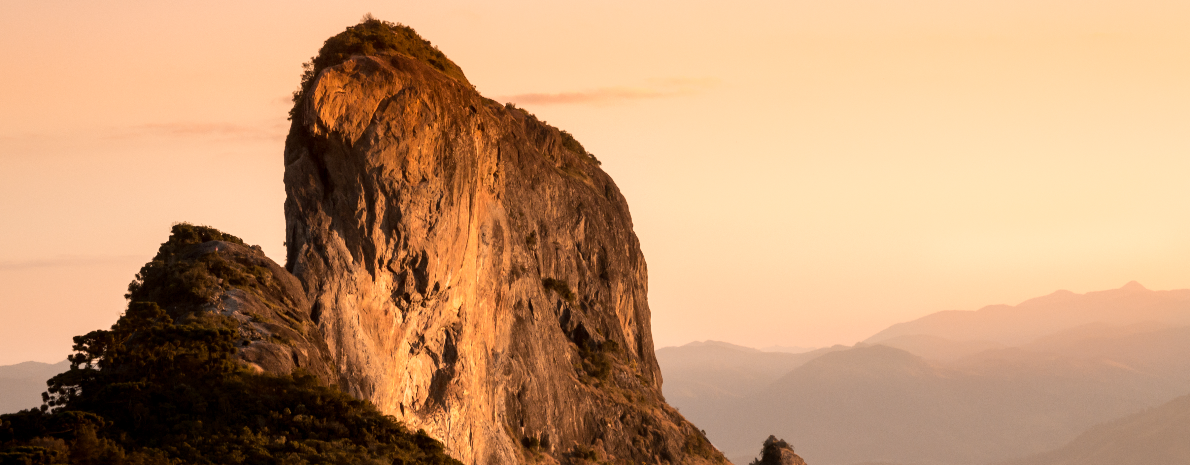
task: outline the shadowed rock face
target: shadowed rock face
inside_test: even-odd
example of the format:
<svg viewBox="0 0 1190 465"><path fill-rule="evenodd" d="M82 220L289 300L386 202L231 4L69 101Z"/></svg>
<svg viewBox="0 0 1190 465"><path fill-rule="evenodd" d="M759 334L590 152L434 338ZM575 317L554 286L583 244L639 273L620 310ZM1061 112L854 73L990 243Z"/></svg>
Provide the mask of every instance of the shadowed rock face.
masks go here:
<svg viewBox="0 0 1190 465"><path fill-rule="evenodd" d="M650 334L646 268L624 198L608 175L572 139L523 111L483 98L471 88L404 54L357 56L320 73L297 108L285 150L288 268L304 285L312 319L325 339L346 389L416 428L424 428L465 463L522 463L536 460L699 463L725 461L700 432L661 399L661 377Z"/></svg>

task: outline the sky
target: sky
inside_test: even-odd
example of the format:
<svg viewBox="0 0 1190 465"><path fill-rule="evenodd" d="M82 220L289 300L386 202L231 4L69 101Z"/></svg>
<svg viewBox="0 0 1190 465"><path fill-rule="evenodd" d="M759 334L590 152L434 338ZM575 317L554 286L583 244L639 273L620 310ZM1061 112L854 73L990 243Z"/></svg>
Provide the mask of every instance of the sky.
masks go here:
<svg viewBox="0 0 1190 465"><path fill-rule="evenodd" d="M514 2L310 1L207 2L16 0L0 3L0 247L0 364L63 360L75 335L110 326L123 310L126 286L179 220L210 225L260 245L274 260L284 261L282 152L287 113L302 67L326 40L367 14L412 26L456 62L484 96L515 103L576 137L601 160L627 198L649 269L653 335L657 348L711 338L753 347L851 345L890 325L937 311L1016 303L1061 289L1082 292L1115 288L1135 279L1151 289L1190 288L1190 43L1190 2L1159 0L875 0Z"/></svg>

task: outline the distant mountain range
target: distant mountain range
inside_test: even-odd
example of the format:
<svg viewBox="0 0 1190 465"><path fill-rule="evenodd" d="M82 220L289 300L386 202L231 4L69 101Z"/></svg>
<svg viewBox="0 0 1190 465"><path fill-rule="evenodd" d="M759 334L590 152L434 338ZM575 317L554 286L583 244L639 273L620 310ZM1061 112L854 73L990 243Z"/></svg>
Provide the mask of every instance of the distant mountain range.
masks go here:
<svg viewBox="0 0 1190 465"><path fill-rule="evenodd" d="M792 346L772 345L759 349L766 352L778 352L798 354L812 351L816 349L815 347Z"/></svg>
<svg viewBox="0 0 1190 465"><path fill-rule="evenodd" d="M942 311L908 322L893 325L867 339L864 343L879 343L901 336L929 335L954 341L983 341L1008 345L1021 345L1050 334L1089 324L1101 324L1123 326L1141 323L1151 323L1172 326L1190 326L1190 289L1163 291L1151 291L1134 281L1118 289L1080 294L1062 290L1043 297L1031 299L1014 306L1002 305L990 305L975 311Z"/></svg>
<svg viewBox="0 0 1190 465"><path fill-rule="evenodd" d="M688 417L715 418L730 415L738 402L760 392L783 375L809 361L829 352L849 349L843 345L798 354L775 352L763 352L759 350L717 341L707 341L688 344L684 346L658 349L656 353L664 375L663 391L667 401L676 406ZM748 451L754 454L755 444L749 444Z"/></svg>
<svg viewBox="0 0 1190 465"><path fill-rule="evenodd" d="M35 362L25 362L13 365L0 366L0 414L11 413L40 406L42 402L41 395L47 388L46 381L50 378L69 369L70 364L67 360L54 364Z"/></svg>
<svg viewBox="0 0 1190 465"><path fill-rule="evenodd" d="M1091 426L1160 405L1190 391L1190 291L1151 291L1131 282L1121 289L1083 294L1059 292L1014 306L990 306L977 311L938 313L890 327L854 347L839 346L800 354L771 353L712 341L656 351L665 377L664 392L668 401L707 432L709 438L733 461L746 463L754 454L754 437L774 434L790 441L809 464L826 465L869 463L941 465L983 464L1041 453L1063 446Z"/></svg>

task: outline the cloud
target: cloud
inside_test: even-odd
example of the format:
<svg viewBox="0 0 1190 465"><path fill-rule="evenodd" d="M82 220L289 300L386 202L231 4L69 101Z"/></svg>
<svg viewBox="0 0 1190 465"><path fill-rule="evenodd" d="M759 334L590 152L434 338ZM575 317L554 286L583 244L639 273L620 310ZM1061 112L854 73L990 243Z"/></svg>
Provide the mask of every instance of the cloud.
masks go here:
<svg viewBox="0 0 1190 465"><path fill-rule="evenodd" d="M59 268L112 265L144 262L147 258L139 255L93 256L64 255L56 257L21 261L0 261L0 271L18 271L41 268Z"/></svg>
<svg viewBox="0 0 1190 465"><path fill-rule="evenodd" d="M557 105L582 104L607 104L628 101L678 97L691 95L703 92L718 83L714 79L671 78L652 80L649 85L638 87L608 87L582 91L551 93L527 93L501 97L500 100L521 104Z"/></svg>

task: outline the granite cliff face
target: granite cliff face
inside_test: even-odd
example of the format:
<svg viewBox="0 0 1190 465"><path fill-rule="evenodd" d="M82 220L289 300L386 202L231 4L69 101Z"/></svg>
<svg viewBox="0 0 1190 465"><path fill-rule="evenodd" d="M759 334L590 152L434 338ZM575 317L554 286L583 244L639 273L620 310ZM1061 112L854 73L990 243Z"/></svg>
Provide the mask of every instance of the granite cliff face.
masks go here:
<svg viewBox="0 0 1190 465"><path fill-rule="evenodd" d="M405 53L354 55L312 75L296 105L285 151L288 270L302 282L311 320L325 341L343 389L443 441L464 464L605 461L615 463L725 463L701 432L665 403L650 333L646 269L625 200L613 181L571 136L521 110L481 97L469 84Z"/></svg>

